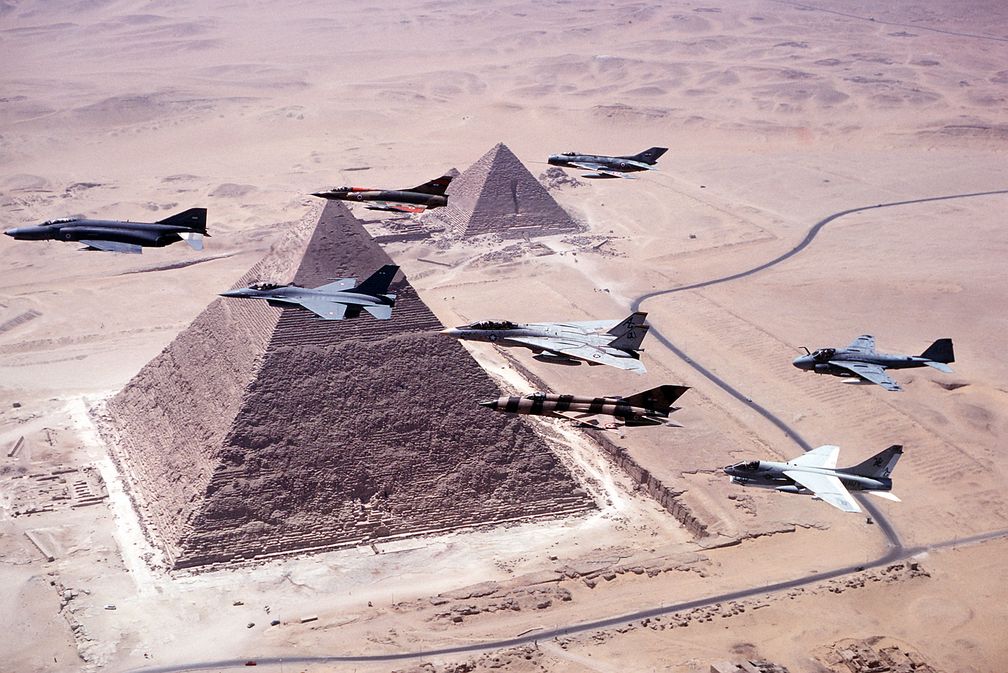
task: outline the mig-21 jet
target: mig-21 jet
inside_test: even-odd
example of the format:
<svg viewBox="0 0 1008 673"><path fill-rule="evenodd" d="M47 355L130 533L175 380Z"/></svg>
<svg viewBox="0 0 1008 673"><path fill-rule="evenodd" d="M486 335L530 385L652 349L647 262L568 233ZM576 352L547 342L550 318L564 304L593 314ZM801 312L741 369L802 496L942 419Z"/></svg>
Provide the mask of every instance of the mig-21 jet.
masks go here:
<svg viewBox="0 0 1008 673"><path fill-rule="evenodd" d="M340 320L346 318L356 318L362 309L377 319L384 320L390 319L397 295L387 293L389 286L399 269L397 265L386 265L358 285L355 278L347 278L314 288L306 288L291 284L258 283L247 287L220 293L222 297L263 299L271 305L280 307L299 306L308 310L326 320Z"/></svg>
<svg viewBox="0 0 1008 673"><path fill-rule="evenodd" d="M953 372L948 363L954 362L953 344L951 338L938 339L919 356L897 355L880 353L875 350L875 338L870 335L862 335L853 341L846 349L828 348L819 349L811 353L805 347L806 355L794 359L793 365L802 370L842 377L857 377L862 380L877 384L890 391L900 391L901 387L885 373L884 369L897 369L929 366L946 373Z"/></svg>
<svg viewBox="0 0 1008 673"><path fill-rule="evenodd" d="M81 249L140 254L143 247L163 247L183 240L195 250L203 250L203 236L209 236L206 229L206 208L193 208L153 223L76 218L72 217L50 220L38 225L12 228L3 232L17 240L54 240L81 243L87 247Z"/></svg>
<svg viewBox="0 0 1008 673"><path fill-rule="evenodd" d="M581 176L591 178L632 178L626 173L655 170L654 166L659 158L666 152L668 148L658 147L652 147L635 155L625 156L616 156L581 154L576 152L567 152L549 156L548 163L555 166L568 167L591 171Z"/></svg>
<svg viewBox="0 0 1008 673"><path fill-rule="evenodd" d="M810 494L845 512L860 512L861 508L851 494L849 490L869 492L884 498L898 502L899 498L891 493L892 483L891 474L903 451L902 445L893 445L856 466L848 468L836 468L840 448L828 445L819 447L787 462L757 460L737 463L723 468L731 482L738 485L774 489L780 492L796 494Z"/></svg>
<svg viewBox="0 0 1008 673"><path fill-rule="evenodd" d="M650 326L644 324L646 312L636 312L620 322L606 321L540 323L523 324L506 321L483 321L457 327L444 329L442 333L462 340L483 341L506 347L525 347L535 352L534 359L552 364L577 365L586 362L590 365L608 365L642 374L646 371L639 359L640 345Z"/></svg>
<svg viewBox="0 0 1008 673"><path fill-rule="evenodd" d="M338 187L328 191L312 193L313 196L331 200L368 202L367 208L373 210L412 213L421 213L427 210L447 205L446 189L453 178L449 175L444 175L438 178L412 188L397 190L388 190L360 187Z"/></svg>

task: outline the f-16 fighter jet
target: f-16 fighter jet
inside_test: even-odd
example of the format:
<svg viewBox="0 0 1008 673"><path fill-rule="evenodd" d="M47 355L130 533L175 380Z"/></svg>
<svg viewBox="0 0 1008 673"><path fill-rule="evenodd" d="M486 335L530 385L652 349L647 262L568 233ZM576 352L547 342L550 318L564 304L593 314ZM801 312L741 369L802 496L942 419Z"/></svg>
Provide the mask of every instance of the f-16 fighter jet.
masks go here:
<svg viewBox="0 0 1008 673"><path fill-rule="evenodd" d="M230 297L263 299L273 306L300 306L327 320L338 320L358 317L362 309L377 319L384 320L390 319L397 295L386 293L399 268L395 265L385 265L359 285L355 278L347 278L314 288L305 288L291 284L258 283L248 287L224 292L219 296Z"/></svg>
<svg viewBox="0 0 1008 673"><path fill-rule="evenodd" d="M884 370L929 366L946 373L953 372L947 363L954 362L953 344L951 339L945 338L937 340L919 356L896 355L880 353L875 350L875 338L870 335L862 335L853 341L846 349L828 348L819 349L811 353L805 348L806 354L795 359L792 364L802 370L842 377L857 377L863 380L880 385L890 391L901 391L900 386L887 376Z"/></svg>
<svg viewBox="0 0 1008 673"><path fill-rule="evenodd" d="M556 166L576 168L593 172L584 174L583 177L594 178L632 178L626 173L654 170L654 163L669 149L661 147L652 147L638 154L629 156L614 156L581 154L576 152L567 152L555 155L551 155L548 159L548 163Z"/></svg>
<svg viewBox="0 0 1008 673"><path fill-rule="evenodd" d="M163 247L183 240L195 250L203 250L203 236L209 236L206 230L206 208L193 208L154 223L74 218L64 218L47 221L39 225L8 229L3 233L18 240L54 240L83 243L86 249L124 253L141 254L143 247Z"/></svg>
<svg viewBox="0 0 1008 673"><path fill-rule="evenodd" d="M373 210L413 213L420 213L428 209L446 206L448 200L446 189L453 178L449 174L440 177L413 188L397 190L384 190L360 187L338 187L328 191L313 193L314 196L331 200L339 200L369 202L367 208Z"/></svg>
<svg viewBox="0 0 1008 673"><path fill-rule="evenodd" d="M478 403L482 406L499 411L522 414L561 417L581 425L611 429L626 426L658 425L663 424L678 425L668 421L669 414L680 409L671 405L690 387L671 385L663 385L658 387L626 397L613 396L597 398L541 393L537 392L523 397L507 396Z"/></svg>
<svg viewBox="0 0 1008 673"><path fill-rule="evenodd" d="M860 507L849 491L866 491L890 500L900 501L891 491L892 483L891 474L903 451L902 445L893 445L856 466L848 468L836 468L840 447L827 445L812 450L788 462L758 461L741 462L724 468L732 483L744 486L771 488L784 493L810 494L845 512L861 512Z"/></svg>
<svg viewBox="0 0 1008 673"><path fill-rule="evenodd" d="M592 365L607 365L643 374L647 370L639 360L640 345L649 328L645 323L646 312L636 312L614 326L613 321L599 321L521 324L507 321L485 321L443 330L442 333L464 340L484 341L507 347L526 347L535 353L534 359L542 362L567 365L580 365L582 361Z"/></svg>

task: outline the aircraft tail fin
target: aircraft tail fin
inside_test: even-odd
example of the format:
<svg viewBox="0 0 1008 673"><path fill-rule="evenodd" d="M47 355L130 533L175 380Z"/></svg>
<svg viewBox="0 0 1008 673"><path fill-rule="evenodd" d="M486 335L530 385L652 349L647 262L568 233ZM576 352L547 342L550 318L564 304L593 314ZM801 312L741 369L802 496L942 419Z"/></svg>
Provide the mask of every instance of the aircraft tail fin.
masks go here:
<svg viewBox="0 0 1008 673"><path fill-rule="evenodd" d="M440 196L445 194L446 190L453 178L451 175L444 175L440 177L422 184L406 191L416 192L425 194L438 195Z"/></svg>
<svg viewBox="0 0 1008 673"><path fill-rule="evenodd" d="M844 470L842 471L860 476L874 478L889 478L898 460L903 453L903 449L902 445L893 445L882 451L856 466Z"/></svg>
<svg viewBox="0 0 1008 673"><path fill-rule="evenodd" d="M668 151L668 148L660 147L652 147L639 153L626 158L630 159L651 165L654 165L660 157Z"/></svg>
<svg viewBox="0 0 1008 673"><path fill-rule="evenodd" d="M648 390L623 398L623 400L633 406L638 406L653 410L667 413L674 402L690 388L688 386L670 385L664 385Z"/></svg>
<svg viewBox="0 0 1008 673"><path fill-rule="evenodd" d="M207 208L192 208L158 221L157 224L163 224L186 227L208 236L206 222Z"/></svg>
<svg viewBox="0 0 1008 673"><path fill-rule="evenodd" d="M392 281L398 272L399 268L397 265L385 265L353 289L353 291L361 294L378 295L386 293Z"/></svg>
<svg viewBox="0 0 1008 673"><path fill-rule="evenodd" d="M922 353L920 357L925 358L940 363L951 363L955 361L954 356L953 344L951 338L943 338L937 340Z"/></svg>

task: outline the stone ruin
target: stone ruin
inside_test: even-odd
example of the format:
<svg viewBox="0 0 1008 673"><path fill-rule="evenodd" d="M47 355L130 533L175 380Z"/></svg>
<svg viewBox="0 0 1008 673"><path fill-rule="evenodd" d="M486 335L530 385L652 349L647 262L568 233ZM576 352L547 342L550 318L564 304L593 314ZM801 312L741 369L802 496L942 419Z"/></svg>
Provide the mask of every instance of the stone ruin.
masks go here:
<svg viewBox="0 0 1008 673"><path fill-rule="evenodd" d="M457 341L436 333L442 325L404 279L391 286L398 298L391 321L378 321L363 313L358 319L323 321L307 310L274 307L253 299L218 299L109 401L103 430L124 475L144 526L175 568L260 558L302 551L314 551L526 517L552 516L592 509L595 505L523 418L486 412L475 402L500 395L498 387ZM365 278L390 260L343 204L330 201L314 228L307 218L234 285L238 288L259 280L291 281L311 288L341 277Z"/></svg>
<svg viewBox="0 0 1008 673"><path fill-rule="evenodd" d="M457 238L486 234L495 234L510 238L539 236L577 232L581 229L504 143L499 143L452 181L447 190L448 202L447 206L429 211L422 217L431 226L443 226L450 236Z"/></svg>

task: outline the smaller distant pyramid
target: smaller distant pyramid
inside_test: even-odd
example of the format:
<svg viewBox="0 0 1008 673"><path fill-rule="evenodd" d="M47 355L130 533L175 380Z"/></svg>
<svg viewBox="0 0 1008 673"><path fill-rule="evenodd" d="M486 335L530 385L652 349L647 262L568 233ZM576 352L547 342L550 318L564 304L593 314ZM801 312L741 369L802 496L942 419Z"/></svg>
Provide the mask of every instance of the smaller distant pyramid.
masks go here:
<svg viewBox="0 0 1008 673"><path fill-rule="evenodd" d="M453 180L447 191L449 197L447 206L431 211L427 217L444 222L447 231L454 237L464 237L484 234L498 234L508 237L541 236L576 231L580 228L535 178L507 146L499 143Z"/></svg>

